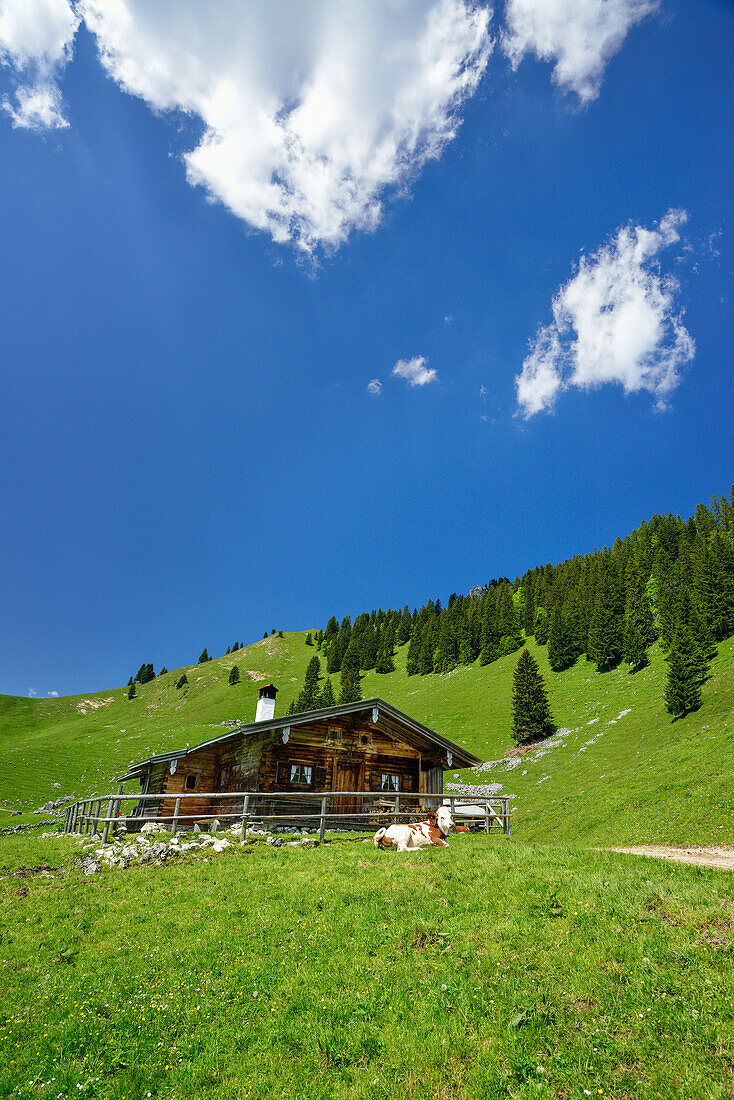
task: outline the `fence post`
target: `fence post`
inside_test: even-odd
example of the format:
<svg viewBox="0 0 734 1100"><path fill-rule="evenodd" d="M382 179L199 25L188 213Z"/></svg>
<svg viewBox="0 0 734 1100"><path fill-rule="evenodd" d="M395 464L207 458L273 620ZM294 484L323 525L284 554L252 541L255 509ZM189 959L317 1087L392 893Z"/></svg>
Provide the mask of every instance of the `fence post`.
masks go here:
<svg viewBox="0 0 734 1100"><path fill-rule="evenodd" d="M172 825L172 836L175 836L177 832L178 820L181 802L181 798L177 797L175 804L174 813Z"/></svg>
<svg viewBox="0 0 734 1100"><path fill-rule="evenodd" d="M394 819L394 823L397 824L398 820L400 801L400 796L396 794L394 801L394 813L393 815Z"/></svg>
<svg viewBox="0 0 734 1100"><path fill-rule="evenodd" d="M107 844L108 840L111 813L113 802L111 798L108 801L106 812L106 818L102 838L103 845Z"/></svg>
<svg viewBox="0 0 734 1100"><path fill-rule="evenodd" d="M119 818L120 808L121 803L119 797L114 801L112 816L115 821ZM118 786L117 795L120 796L123 792L123 784L119 783Z"/></svg>
<svg viewBox="0 0 734 1100"><path fill-rule="evenodd" d="M324 844L326 820L326 813L328 801L328 796L326 796L321 799L320 815L319 830L319 840L321 844Z"/></svg>
<svg viewBox="0 0 734 1100"><path fill-rule="evenodd" d="M240 841L243 845L246 839L247 821L249 805L249 795L244 796L242 811L242 820Z"/></svg>
<svg viewBox="0 0 734 1100"><path fill-rule="evenodd" d="M490 818L490 809L488 800L485 800L485 833L489 834L491 829Z"/></svg>
<svg viewBox="0 0 734 1100"><path fill-rule="evenodd" d="M101 804L101 799L96 800L96 811L92 808L92 835L96 837L98 826L98 821ZM92 807L95 805L93 802Z"/></svg>
<svg viewBox="0 0 734 1100"><path fill-rule="evenodd" d="M508 837L511 835L510 809L509 806L509 798L503 797L503 814L504 822L503 820L504 831Z"/></svg>

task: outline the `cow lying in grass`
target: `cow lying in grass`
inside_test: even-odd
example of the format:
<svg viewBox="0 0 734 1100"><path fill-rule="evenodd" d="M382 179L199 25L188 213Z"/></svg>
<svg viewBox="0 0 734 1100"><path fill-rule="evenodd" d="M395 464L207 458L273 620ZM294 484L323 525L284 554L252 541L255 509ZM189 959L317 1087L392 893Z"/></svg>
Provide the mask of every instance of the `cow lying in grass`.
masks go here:
<svg viewBox="0 0 734 1100"><path fill-rule="evenodd" d="M374 837L374 846L384 849L395 848L399 852L415 850L434 845L448 847L445 837L454 825L449 808L442 805L436 813L430 813L426 821L409 824L395 824L377 831Z"/></svg>

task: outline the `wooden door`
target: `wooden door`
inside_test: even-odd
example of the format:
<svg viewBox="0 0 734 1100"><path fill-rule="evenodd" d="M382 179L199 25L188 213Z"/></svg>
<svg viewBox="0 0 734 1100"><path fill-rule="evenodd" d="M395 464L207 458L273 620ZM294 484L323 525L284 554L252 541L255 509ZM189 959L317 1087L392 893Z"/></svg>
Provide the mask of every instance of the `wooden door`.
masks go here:
<svg viewBox="0 0 734 1100"><path fill-rule="evenodd" d="M352 760L341 758L337 758L334 763L332 790L341 791L362 790L362 782L363 762L359 760ZM362 809L362 798L343 796L333 800L335 811L339 813L360 813Z"/></svg>

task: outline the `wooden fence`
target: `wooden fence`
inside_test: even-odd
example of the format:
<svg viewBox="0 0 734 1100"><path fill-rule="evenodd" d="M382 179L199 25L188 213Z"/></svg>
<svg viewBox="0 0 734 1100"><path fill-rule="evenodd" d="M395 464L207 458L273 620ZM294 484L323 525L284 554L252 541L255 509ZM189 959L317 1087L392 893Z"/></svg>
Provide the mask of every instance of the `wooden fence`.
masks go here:
<svg viewBox="0 0 734 1100"><path fill-rule="evenodd" d="M256 791L166 794L123 794L120 789L117 794L91 797L68 806L65 813L64 832L97 835L101 829L102 842L106 844L110 828L122 824L133 824L136 829L147 822L170 823L170 832L174 834L194 822L231 822L240 824L243 842L249 825L269 823L301 827L318 824L319 837L323 841L328 822L340 829L364 830L425 817L427 809L416 806L410 810L410 803L429 802L436 809L440 801L449 807L456 824L472 824L480 826L488 833L495 828L510 836L510 796L501 795L485 797L429 795L404 792L392 795L361 791L329 792L286 792ZM212 809L209 814L186 814L186 800L195 799L201 803L202 797L223 803L221 811ZM333 799L364 799L361 812L344 812L333 808ZM173 812L169 814L155 812L163 802L173 803ZM133 803L134 814L125 814L125 803ZM273 813L273 803L285 803L284 809ZM234 810L226 808L237 803L242 803ZM294 808L297 812L283 812Z"/></svg>

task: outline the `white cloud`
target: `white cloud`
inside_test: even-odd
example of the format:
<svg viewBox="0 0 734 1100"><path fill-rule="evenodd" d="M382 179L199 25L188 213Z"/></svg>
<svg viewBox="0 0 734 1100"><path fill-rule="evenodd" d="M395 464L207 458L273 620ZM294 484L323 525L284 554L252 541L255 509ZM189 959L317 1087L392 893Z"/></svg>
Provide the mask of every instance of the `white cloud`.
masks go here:
<svg viewBox="0 0 734 1100"><path fill-rule="evenodd" d="M28 696L29 698L38 696L37 695L37 691L33 688L29 688L28 691Z"/></svg>
<svg viewBox="0 0 734 1100"><path fill-rule="evenodd" d="M513 67L517 68L526 53L533 53L542 60L554 62L552 80L566 91L574 91L582 102L588 102L598 95L604 70L610 59L620 49L629 29L658 7L658 0L507 0L502 45Z"/></svg>
<svg viewBox="0 0 734 1100"><path fill-rule="evenodd" d="M438 380L436 369L426 367L426 357L419 356L406 360L399 360L395 365L392 371L392 375L402 378L408 381L411 387L426 385Z"/></svg>
<svg viewBox="0 0 734 1100"><path fill-rule="evenodd" d="M14 104L5 97L2 108L10 115L14 126L39 130L64 127L68 125L63 114L57 79L71 56L74 36L80 20L68 0L0 0L0 63L14 70L19 80Z"/></svg>
<svg viewBox="0 0 734 1100"><path fill-rule="evenodd" d="M382 382L378 379L372 379L367 386L367 390L370 395L374 397L378 397L381 395L383 387Z"/></svg>
<svg viewBox="0 0 734 1100"><path fill-rule="evenodd" d="M479 395L481 400L485 402L490 390L483 384L480 386Z"/></svg>
<svg viewBox="0 0 734 1100"><path fill-rule="evenodd" d="M515 381L519 410L526 418L542 410L552 408L559 393L570 386L586 390L611 382L622 385L625 392L648 391L656 397L657 408L665 408L668 396L679 383L681 368L694 357L695 343L682 322L682 311L676 306L677 280L661 273L656 254L680 240L680 227L688 218L684 211L670 210L653 230L629 226L619 229L615 237L590 257L582 257L575 275L556 293L552 303L553 323L541 327Z"/></svg>
<svg viewBox="0 0 734 1100"><path fill-rule="evenodd" d="M58 697L59 695L58 691L52 690L53 691L48 691L48 695L52 697Z"/></svg>
<svg viewBox="0 0 734 1100"><path fill-rule="evenodd" d="M491 10L470 0L372 0L368 3L346 3L342 0L312 0L307 4L274 0L178 0L176 7L144 0L79 0L78 8L96 38L104 65L121 86L159 111L180 110L203 121L204 132L197 146L184 156L188 179L253 227L268 232L276 242L294 241L305 252L340 246L353 229L373 229L380 221L385 191L403 187L428 159L437 157L458 130L460 104L477 89L493 45L488 32Z"/></svg>

